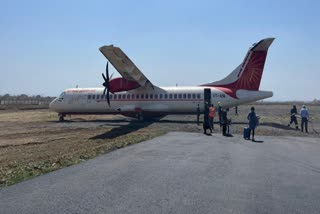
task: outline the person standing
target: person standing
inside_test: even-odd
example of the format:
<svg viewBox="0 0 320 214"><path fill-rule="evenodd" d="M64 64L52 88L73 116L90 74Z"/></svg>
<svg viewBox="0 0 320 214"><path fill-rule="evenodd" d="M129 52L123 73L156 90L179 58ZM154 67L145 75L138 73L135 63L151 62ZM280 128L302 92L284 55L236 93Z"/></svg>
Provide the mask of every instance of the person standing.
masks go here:
<svg viewBox="0 0 320 214"><path fill-rule="evenodd" d="M197 113L197 125L201 125L199 124L200 114L200 108L198 103L197 107L197 111L196 109Z"/></svg>
<svg viewBox="0 0 320 214"><path fill-rule="evenodd" d="M229 109L227 108L228 109L223 110L225 109L221 109L221 120L222 130L222 134L223 136L227 136L227 132L226 134L228 122L227 113Z"/></svg>
<svg viewBox="0 0 320 214"><path fill-rule="evenodd" d="M293 106L290 112L291 117L290 118L290 123L288 125L289 128L291 124L294 123L295 123L296 129L300 129L298 127L297 117L296 119L297 110L296 105L293 105Z"/></svg>
<svg viewBox="0 0 320 214"><path fill-rule="evenodd" d="M255 133L255 129L257 125L258 119L255 112L255 108L253 107L251 107L251 111L248 115L247 118L249 122L249 130L250 128L249 138L249 140L252 132L252 141L255 141L254 137Z"/></svg>
<svg viewBox="0 0 320 214"><path fill-rule="evenodd" d="M308 132L308 124L309 114L308 110L305 105L303 105L301 111L300 109L301 123L301 132L303 132L305 126L305 130L307 134Z"/></svg>
<svg viewBox="0 0 320 214"><path fill-rule="evenodd" d="M209 115L209 106L208 102L205 102L204 115L204 120L203 124L204 134L207 134L207 129L211 129L210 130L212 133L212 129L210 128Z"/></svg>
<svg viewBox="0 0 320 214"><path fill-rule="evenodd" d="M222 122L221 124L222 120L221 122L222 110L221 104L222 103L218 102L218 111L217 109L219 118L220 131L221 130Z"/></svg>
<svg viewBox="0 0 320 214"><path fill-rule="evenodd" d="M215 109L213 104L212 103L209 109L209 119L211 131L211 133L213 128L214 130L214 123Z"/></svg>

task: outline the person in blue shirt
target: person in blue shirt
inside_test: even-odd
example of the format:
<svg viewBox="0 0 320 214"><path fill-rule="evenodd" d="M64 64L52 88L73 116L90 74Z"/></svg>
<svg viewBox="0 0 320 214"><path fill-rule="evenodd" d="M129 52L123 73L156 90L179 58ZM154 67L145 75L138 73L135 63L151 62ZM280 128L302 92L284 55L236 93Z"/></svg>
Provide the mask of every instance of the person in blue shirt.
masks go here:
<svg viewBox="0 0 320 214"><path fill-rule="evenodd" d="M305 130L307 134L308 132L308 126L309 114L308 110L305 105L303 105L300 111L301 121L301 132L303 132L304 128L305 125Z"/></svg>
<svg viewBox="0 0 320 214"><path fill-rule="evenodd" d="M249 136L251 136L251 131L252 133L252 141L255 141L254 136L255 129L258 124L257 124L258 119L255 113L255 108L253 107L251 107L251 111L248 115L247 118L249 122L249 126L250 132Z"/></svg>

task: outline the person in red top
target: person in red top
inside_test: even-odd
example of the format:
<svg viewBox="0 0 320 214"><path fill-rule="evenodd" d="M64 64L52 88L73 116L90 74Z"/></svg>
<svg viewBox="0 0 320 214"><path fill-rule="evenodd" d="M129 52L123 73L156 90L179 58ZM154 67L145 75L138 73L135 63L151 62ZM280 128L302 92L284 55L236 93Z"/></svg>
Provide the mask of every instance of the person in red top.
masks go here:
<svg viewBox="0 0 320 214"><path fill-rule="evenodd" d="M215 116L215 109L213 104L212 103L209 109L209 122L211 131L212 133L212 129L214 129L213 123L214 125L213 121Z"/></svg>

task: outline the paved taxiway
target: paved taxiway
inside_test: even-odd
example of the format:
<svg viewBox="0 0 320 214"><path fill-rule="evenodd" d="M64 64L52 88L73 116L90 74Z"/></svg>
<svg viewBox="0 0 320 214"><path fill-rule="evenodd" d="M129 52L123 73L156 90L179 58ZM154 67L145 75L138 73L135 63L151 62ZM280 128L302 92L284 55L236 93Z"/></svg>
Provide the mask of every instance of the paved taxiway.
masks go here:
<svg viewBox="0 0 320 214"><path fill-rule="evenodd" d="M225 138L220 135L207 136L195 133L180 133L176 132L109 153L89 161L44 175L10 187L0 189L0 213L250 213L320 213L320 138L269 137L265 136L256 138L265 142L256 143L244 140L239 136Z"/></svg>

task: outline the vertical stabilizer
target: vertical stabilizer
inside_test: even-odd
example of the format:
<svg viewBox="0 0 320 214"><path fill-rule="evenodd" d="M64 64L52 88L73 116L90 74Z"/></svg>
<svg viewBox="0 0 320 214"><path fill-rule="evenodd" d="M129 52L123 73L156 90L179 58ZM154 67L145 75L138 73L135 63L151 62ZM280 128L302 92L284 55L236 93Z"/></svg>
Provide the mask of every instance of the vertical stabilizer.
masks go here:
<svg viewBox="0 0 320 214"><path fill-rule="evenodd" d="M244 89L245 90L259 90L261 80L265 62L267 55L268 49L273 42L274 38L266 38L255 44L249 49L246 56L241 64L231 73L225 78L219 81L206 84L202 85L204 86L225 87L234 90Z"/></svg>

